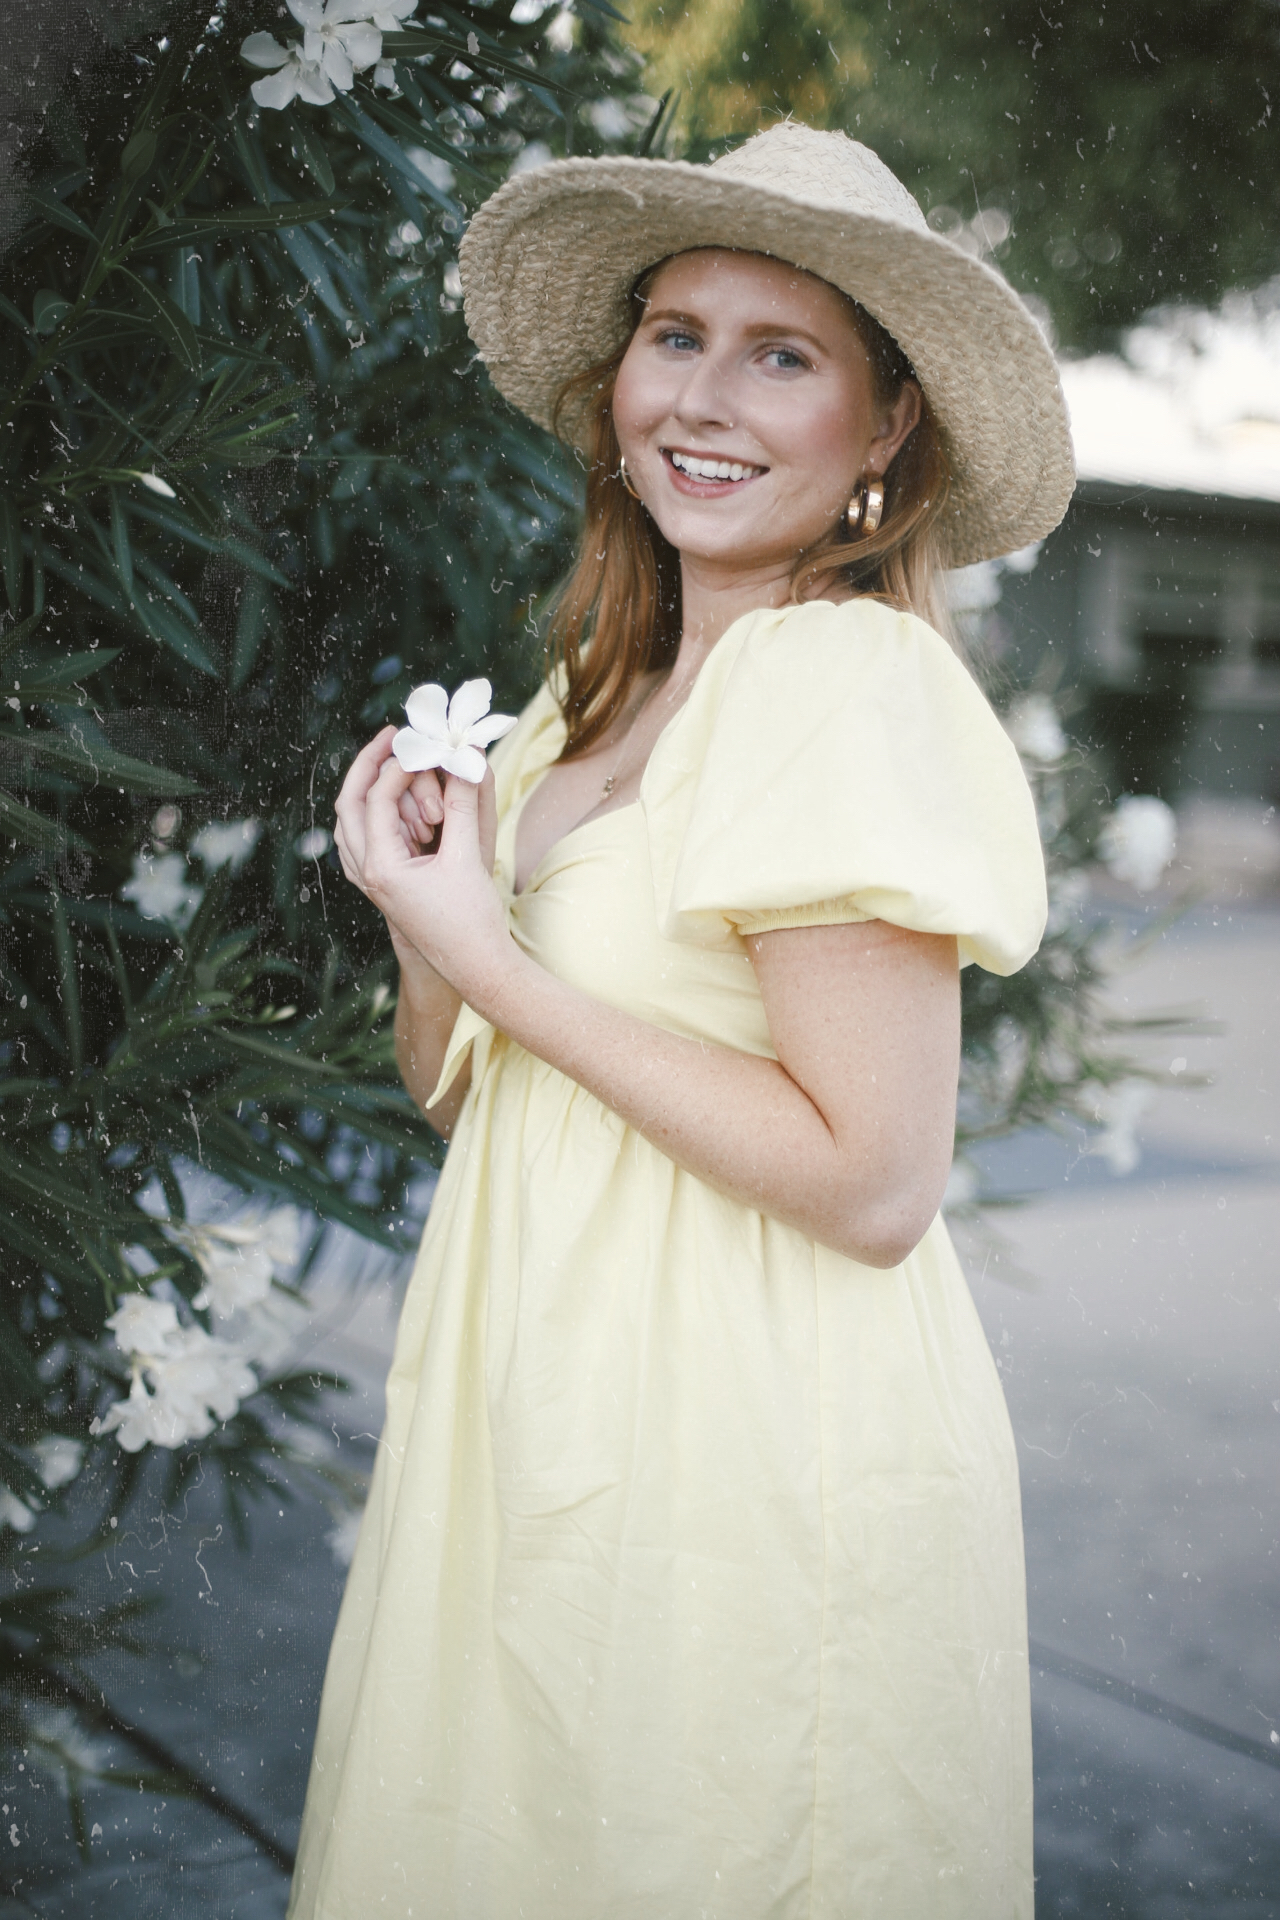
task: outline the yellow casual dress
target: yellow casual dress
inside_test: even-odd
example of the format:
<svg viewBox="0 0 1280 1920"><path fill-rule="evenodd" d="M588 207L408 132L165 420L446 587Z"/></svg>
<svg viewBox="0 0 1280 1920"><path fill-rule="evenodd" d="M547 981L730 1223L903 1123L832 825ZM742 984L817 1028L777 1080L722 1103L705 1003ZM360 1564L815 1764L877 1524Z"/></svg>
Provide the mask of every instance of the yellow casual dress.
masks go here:
<svg viewBox="0 0 1280 1920"><path fill-rule="evenodd" d="M443 1171L400 1324L377 1467L329 1663L294 1887L295 1920L1029 1920L1032 1910L1029 1702L1019 1493L1013 1443L997 1374L941 1218L897 1270L870 1270L709 1189L584 1090L462 1009L440 1085L471 1055L471 1085ZM958 937L962 959L1006 974L1033 954L1044 924L1044 880L1033 806L1015 751L960 661L928 626L873 602L756 611L727 631L652 753L638 802L580 825L550 851L520 896L510 899L518 811L565 738L556 704L544 689L494 755L500 814L496 878L521 947L583 992L670 1031L764 1057L774 1053L743 935L775 927L876 918Z"/></svg>

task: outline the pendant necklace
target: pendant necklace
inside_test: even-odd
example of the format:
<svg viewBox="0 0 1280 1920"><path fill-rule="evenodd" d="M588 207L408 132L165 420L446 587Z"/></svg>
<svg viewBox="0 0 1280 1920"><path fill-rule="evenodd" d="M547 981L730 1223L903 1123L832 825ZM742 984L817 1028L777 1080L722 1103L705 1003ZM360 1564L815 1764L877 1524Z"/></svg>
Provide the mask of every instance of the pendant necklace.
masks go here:
<svg viewBox="0 0 1280 1920"><path fill-rule="evenodd" d="M631 735L640 718L661 687L666 684L669 676L664 676L659 678L644 697L623 737L619 754L612 770L605 779L601 793L601 799L607 799L612 795L625 759Z"/></svg>

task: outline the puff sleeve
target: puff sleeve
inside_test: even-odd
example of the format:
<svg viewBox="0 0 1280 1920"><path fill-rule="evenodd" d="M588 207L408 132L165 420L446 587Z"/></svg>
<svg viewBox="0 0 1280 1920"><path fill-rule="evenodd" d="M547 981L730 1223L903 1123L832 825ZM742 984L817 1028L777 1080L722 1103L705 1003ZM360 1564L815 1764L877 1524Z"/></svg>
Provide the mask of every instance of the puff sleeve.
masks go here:
<svg viewBox="0 0 1280 1920"><path fill-rule="evenodd" d="M1046 918L1045 876L1034 803L1015 749L979 688L949 645L921 620L878 603L860 599L843 605L821 602L748 616L725 635L704 667L680 721L652 757L641 798L648 818L658 918L666 937L720 947L774 928L879 918L910 929L956 936L962 957L1000 975L1016 971L1036 952Z"/></svg>

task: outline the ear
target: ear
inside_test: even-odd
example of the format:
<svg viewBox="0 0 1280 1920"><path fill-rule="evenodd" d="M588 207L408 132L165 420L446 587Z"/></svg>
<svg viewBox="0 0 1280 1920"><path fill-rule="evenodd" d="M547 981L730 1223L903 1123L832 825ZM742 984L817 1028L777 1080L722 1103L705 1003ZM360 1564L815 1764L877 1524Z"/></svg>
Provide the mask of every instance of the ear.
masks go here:
<svg viewBox="0 0 1280 1920"><path fill-rule="evenodd" d="M867 470L881 477L922 417L922 391L916 381L905 380L895 403L882 415L877 434L872 440L868 451Z"/></svg>

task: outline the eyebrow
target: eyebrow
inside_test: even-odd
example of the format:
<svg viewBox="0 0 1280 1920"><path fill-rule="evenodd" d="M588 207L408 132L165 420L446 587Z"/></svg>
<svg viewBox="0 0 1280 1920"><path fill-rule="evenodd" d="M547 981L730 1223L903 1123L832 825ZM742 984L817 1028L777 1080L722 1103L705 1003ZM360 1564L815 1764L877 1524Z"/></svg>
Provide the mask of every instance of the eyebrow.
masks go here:
<svg viewBox="0 0 1280 1920"><path fill-rule="evenodd" d="M830 351L830 346L803 326L780 323L765 323L751 326L745 330L752 338L763 338L783 334L804 339L819 351L825 353ZM687 311L672 309L658 309L646 308L641 325L662 321L704 329L707 323L700 316Z"/></svg>

